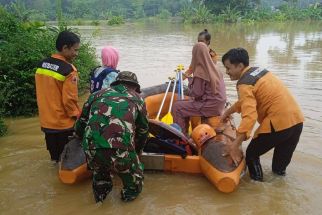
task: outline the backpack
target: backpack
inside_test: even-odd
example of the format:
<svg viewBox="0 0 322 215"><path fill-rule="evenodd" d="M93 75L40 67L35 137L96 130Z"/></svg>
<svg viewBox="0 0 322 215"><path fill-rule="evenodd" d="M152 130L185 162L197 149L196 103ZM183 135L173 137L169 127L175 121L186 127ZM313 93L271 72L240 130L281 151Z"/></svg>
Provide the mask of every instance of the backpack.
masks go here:
<svg viewBox="0 0 322 215"><path fill-rule="evenodd" d="M114 81L119 71L109 67L96 67L95 70L94 68L90 74L90 92L93 93L102 89L104 82L108 82L108 85ZM109 87L110 86L105 86L105 88Z"/></svg>

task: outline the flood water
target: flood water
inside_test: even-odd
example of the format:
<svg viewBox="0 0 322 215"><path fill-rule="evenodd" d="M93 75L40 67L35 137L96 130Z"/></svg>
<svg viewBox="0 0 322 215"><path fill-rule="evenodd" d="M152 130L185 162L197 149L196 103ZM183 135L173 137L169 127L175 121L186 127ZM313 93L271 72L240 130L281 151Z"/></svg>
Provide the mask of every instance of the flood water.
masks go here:
<svg viewBox="0 0 322 215"><path fill-rule="evenodd" d="M230 194L222 194L204 177L200 175L176 174L156 172L146 172L143 192L136 201L124 204L120 199L121 182L116 176L114 189L105 202L99 206L94 204L90 180L71 186L62 184L57 177L57 168L49 162L49 156L44 143L44 135L40 132L38 118L6 120L9 126L9 135L0 139L0 214L159 214L321 214L322 208L322 136L321 132L322 124L322 22L310 23L301 23L240 25L211 25L205 26L193 25L151 23L141 24L130 24L114 27L104 27L78 26L84 40L90 40L99 53L103 45L112 45L118 48L120 52L119 70L131 70L136 73L143 88L165 82L169 76L174 76L173 71L179 63L189 67L192 47L196 40L198 33L206 27L212 35L212 46L221 57L229 49L235 47L245 47L249 52L251 65L265 67L282 79L294 95L302 108L305 116L304 130L292 161L288 168L286 177L276 177L271 172L271 152L261 158L265 183L252 182L247 175L241 180L238 190ZM236 100L235 84L225 75L228 95L231 102ZM223 72L225 72L221 63L219 62ZM244 150L248 143L244 143Z"/></svg>

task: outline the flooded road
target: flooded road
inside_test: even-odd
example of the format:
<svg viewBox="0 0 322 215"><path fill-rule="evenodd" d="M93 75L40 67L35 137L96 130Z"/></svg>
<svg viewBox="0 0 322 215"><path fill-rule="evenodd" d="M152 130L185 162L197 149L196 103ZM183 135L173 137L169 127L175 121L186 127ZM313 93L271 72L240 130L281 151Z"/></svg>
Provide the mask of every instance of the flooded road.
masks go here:
<svg viewBox="0 0 322 215"><path fill-rule="evenodd" d="M245 47L249 52L251 65L265 67L282 79L293 93L300 104L305 116L304 130L292 161L287 170L287 176L283 178L274 176L271 172L271 152L262 157L265 183L252 182L247 175L243 178L237 191L231 194L221 194L202 176L196 175L149 172L145 174L145 183L143 191L138 199L128 204L121 202L120 197L121 182L116 176L114 189L102 206L95 205L92 195L90 180L71 186L62 184L58 179L56 167L50 164L49 155L45 147L43 134L40 132L38 118L6 120L9 126L9 135L0 139L0 214L130 214L320 214L322 209L322 132L322 23L294 23L276 24L237 25L216 25L206 26L213 38L211 45L221 57L229 49L235 47ZM119 49L120 53L119 69L136 72L142 86L147 87L165 82L169 76L174 76L173 71L179 63L188 67L191 59L191 50L198 34L205 26L174 24L147 23L149 24L130 24L114 27L102 27L79 26L80 31L86 40L90 40L99 53L103 45L112 45ZM231 82L226 75L227 93L231 102L236 100L235 82Z"/></svg>

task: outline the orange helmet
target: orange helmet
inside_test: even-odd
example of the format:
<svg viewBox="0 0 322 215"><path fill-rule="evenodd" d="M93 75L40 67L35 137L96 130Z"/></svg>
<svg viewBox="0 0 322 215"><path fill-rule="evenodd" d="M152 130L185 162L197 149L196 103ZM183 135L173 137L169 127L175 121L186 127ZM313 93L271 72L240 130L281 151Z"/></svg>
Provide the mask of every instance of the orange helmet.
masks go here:
<svg viewBox="0 0 322 215"><path fill-rule="evenodd" d="M208 140L216 136L216 133L214 129L212 128L207 124L199 124L192 132L192 138L196 144L199 148Z"/></svg>

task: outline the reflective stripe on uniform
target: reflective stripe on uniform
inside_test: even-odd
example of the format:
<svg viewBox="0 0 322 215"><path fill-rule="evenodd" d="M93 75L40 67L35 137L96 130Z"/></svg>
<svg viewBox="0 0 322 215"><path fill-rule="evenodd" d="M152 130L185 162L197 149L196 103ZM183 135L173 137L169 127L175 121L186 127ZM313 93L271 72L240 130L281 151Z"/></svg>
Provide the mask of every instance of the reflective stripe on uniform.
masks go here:
<svg viewBox="0 0 322 215"><path fill-rule="evenodd" d="M66 77L65 76L60 74L57 72L52 71L47 69L42 68L38 68L36 72L36 74L39 74L48 76L52 77L57 80L61 81L65 81Z"/></svg>

